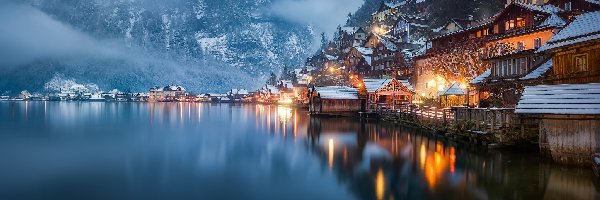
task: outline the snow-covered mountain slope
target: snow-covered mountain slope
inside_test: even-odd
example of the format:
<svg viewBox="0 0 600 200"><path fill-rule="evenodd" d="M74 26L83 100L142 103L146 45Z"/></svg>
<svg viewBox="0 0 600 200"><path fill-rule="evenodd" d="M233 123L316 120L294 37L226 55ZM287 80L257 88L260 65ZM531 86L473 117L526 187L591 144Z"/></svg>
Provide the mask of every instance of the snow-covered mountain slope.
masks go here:
<svg viewBox="0 0 600 200"><path fill-rule="evenodd" d="M222 91L234 87L257 88L271 71L279 72L284 65L298 66L308 54L314 37L309 26L291 23L265 14L272 0L119 0L20 0L15 2L17 9L5 7L4 14L0 14L0 25L13 29L4 39L0 33L0 40L14 41L0 46L0 53L17 48L10 57L20 57L6 62L0 61L0 91L26 89L35 91L43 89L45 83L58 74L82 82L98 84L102 89L145 90L154 85L177 84L186 85L191 91ZM22 41L37 41L22 45ZM73 37L64 35L78 35Z"/></svg>

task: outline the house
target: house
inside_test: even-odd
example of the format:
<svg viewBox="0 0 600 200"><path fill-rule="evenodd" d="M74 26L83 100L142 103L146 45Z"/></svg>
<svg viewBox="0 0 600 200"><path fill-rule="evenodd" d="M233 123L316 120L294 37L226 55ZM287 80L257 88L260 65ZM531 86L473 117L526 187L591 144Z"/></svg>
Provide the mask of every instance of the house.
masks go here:
<svg viewBox="0 0 600 200"><path fill-rule="evenodd" d="M391 18L395 20L400 13L399 9L406 4L406 1L393 2L387 1L383 1L379 8L376 12L372 14L372 22L381 22L387 20Z"/></svg>
<svg viewBox="0 0 600 200"><path fill-rule="evenodd" d="M415 93L413 88L407 80L398 80L391 78L393 79L362 79L367 92L367 105L369 109L376 109L381 108L392 109L396 109L405 104L410 104L412 101L414 93Z"/></svg>
<svg viewBox="0 0 600 200"><path fill-rule="evenodd" d="M541 150L557 162L569 164L586 165L591 163L590 155L600 152L600 101L600 23L600 10L576 16L572 22L551 38L548 42L538 49L538 51L552 54L552 65L546 78L546 82L554 85L527 86L518 104L515 112L527 118L539 119L539 137Z"/></svg>
<svg viewBox="0 0 600 200"><path fill-rule="evenodd" d="M327 86L325 87L316 87L309 90L310 97L309 107L309 111L314 114L332 114L355 113L364 110L364 101L358 98L358 89L344 86Z"/></svg>
<svg viewBox="0 0 600 200"><path fill-rule="evenodd" d="M338 34L339 36L338 40L339 42L338 47L343 51L341 52L347 53L349 49L350 48L364 45L365 42L367 38L367 34L362 27L341 27Z"/></svg>
<svg viewBox="0 0 600 200"><path fill-rule="evenodd" d="M548 77L546 81L553 84L568 84L600 82L600 23L598 23L600 19L600 11L588 13L575 17L573 22L563 29L537 51L551 53L553 66L549 73Z"/></svg>
<svg viewBox="0 0 600 200"><path fill-rule="evenodd" d="M187 93L186 95L186 90L182 86L174 85L168 85L170 86L160 87L154 87L149 90L149 95L148 100L152 102L166 102L181 101L185 100ZM112 98L116 98L116 95L115 97Z"/></svg>
<svg viewBox="0 0 600 200"><path fill-rule="evenodd" d="M600 153L600 109L600 83L582 84L544 85L526 87L524 92L514 112L525 117L531 117L539 119L539 132L540 150L545 154L556 162L564 164L571 164L587 166L591 163L591 156L595 153Z"/></svg>
<svg viewBox="0 0 600 200"><path fill-rule="evenodd" d="M561 9L551 4L541 6L517 2L513 2L502 11L491 24L493 28L493 34L488 37L486 48L493 49L487 57L483 59L491 69L489 75L480 81L473 84L480 96L479 103L481 107L493 106L508 107L515 107L524 85L533 85L540 84L542 80L542 76L546 73L537 69L543 66L552 66L547 55L535 53L535 51L548 41L561 28L567 23L564 19L559 16Z"/></svg>
<svg viewBox="0 0 600 200"><path fill-rule="evenodd" d="M399 49L394 42L396 38L389 36L383 36L376 33L372 33L369 38L365 46L367 48L373 49L371 65L371 70L367 73L367 77L375 77L380 78L388 74L388 70L394 68L398 65L398 61L403 58L398 57L403 55L397 54Z"/></svg>
<svg viewBox="0 0 600 200"><path fill-rule="evenodd" d="M424 36L428 36L428 34L431 30L424 19L417 17L409 15L400 15L394 25L391 31L392 36L398 38L398 42L409 43L415 41Z"/></svg>
<svg viewBox="0 0 600 200"><path fill-rule="evenodd" d="M350 74L363 75L367 74L371 68L372 61L371 57L373 53L373 49L364 47L352 47L346 55L343 61L343 65L346 69L346 73Z"/></svg>

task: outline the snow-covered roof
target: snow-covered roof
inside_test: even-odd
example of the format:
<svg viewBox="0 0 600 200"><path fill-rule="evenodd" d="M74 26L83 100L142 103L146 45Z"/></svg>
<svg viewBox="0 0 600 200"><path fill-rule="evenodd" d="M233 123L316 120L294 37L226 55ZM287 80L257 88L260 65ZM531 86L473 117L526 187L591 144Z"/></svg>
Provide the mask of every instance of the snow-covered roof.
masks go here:
<svg viewBox="0 0 600 200"><path fill-rule="evenodd" d="M275 86L271 85L267 85L263 88L265 92L269 92L269 91L273 94L278 94L280 93L279 89Z"/></svg>
<svg viewBox="0 0 600 200"><path fill-rule="evenodd" d="M587 13L577 16L575 20L564 28L557 34L552 37L548 42L538 49L537 53L538 52L544 51L561 47L574 44L591 40L600 39L600 11Z"/></svg>
<svg viewBox="0 0 600 200"><path fill-rule="evenodd" d="M382 88L391 82L392 82L392 79L364 79L363 82L368 93L369 92L375 92L380 89Z"/></svg>
<svg viewBox="0 0 600 200"><path fill-rule="evenodd" d="M480 83L485 80L485 79L491 75L491 69L486 70L484 73L483 73L473 79L470 83L471 84L476 84Z"/></svg>
<svg viewBox="0 0 600 200"><path fill-rule="evenodd" d="M232 94L245 95L249 94L248 90L242 89L232 89L230 93Z"/></svg>
<svg viewBox="0 0 600 200"><path fill-rule="evenodd" d="M459 87L461 86L459 84L455 82L447 89L438 93L439 96L456 95L465 95L466 93L467 92L463 89Z"/></svg>
<svg viewBox="0 0 600 200"><path fill-rule="evenodd" d="M550 59L544 63L530 73L519 79L523 80L527 80L536 79L540 77L550 70L552 68L553 64L553 63L552 59Z"/></svg>
<svg viewBox="0 0 600 200"><path fill-rule="evenodd" d="M337 56L327 55L328 54L325 55L328 60L332 61L333 60L337 60L338 57Z"/></svg>
<svg viewBox="0 0 600 200"><path fill-rule="evenodd" d="M174 85L170 85L163 88L165 89L162 90L167 91L186 91L185 88L184 88L181 86Z"/></svg>
<svg viewBox="0 0 600 200"><path fill-rule="evenodd" d="M545 13L550 14L557 13L563 10L551 4L539 5L532 4L528 3L523 3L515 1L513 1L513 4L526 9L536 11Z"/></svg>
<svg viewBox="0 0 600 200"><path fill-rule="evenodd" d="M384 79L364 79L363 82L368 93L369 92L376 92L391 83L392 81L396 80L409 90L414 92L414 89L408 80L385 79Z"/></svg>
<svg viewBox="0 0 600 200"><path fill-rule="evenodd" d="M281 81L283 84L283 86L289 89L293 88L293 84L291 80L283 80Z"/></svg>
<svg viewBox="0 0 600 200"><path fill-rule="evenodd" d="M402 0L403 1L395 2L384 1L384 3L387 7L392 8L396 8L402 6L406 4L406 1Z"/></svg>
<svg viewBox="0 0 600 200"><path fill-rule="evenodd" d="M363 55L363 59L364 58L368 65L372 65L372 57L371 56Z"/></svg>
<svg viewBox="0 0 600 200"><path fill-rule="evenodd" d="M392 51L397 51L397 47L394 43L389 41L382 37L378 34L374 34L383 45L388 49Z"/></svg>
<svg viewBox="0 0 600 200"><path fill-rule="evenodd" d="M567 24L566 23L565 20L561 18L561 17L554 13L549 16L543 23L538 26L541 27L547 27L545 26L552 27L562 27Z"/></svg>
<svg viewBox="0 0 600 200"><path fill-rule="evenodd" d="M591 83L589 84L576 84L554 85L543 85L526 87L516 109L515 113L530 114L587 114L600 115L600 83Z"/></svg>
<svg viewBox="0 0 600 200"><path fill-rule="evenodd" d="M362 54L365 55L371 55L373 53L373 49L364 47L352 47L354 48Z"/></svg>
<svg viewBox="0 0 600 200"><path fill-rule="evenodd" d="M319 93L321 98L324 99L358 99L358 90L355 88L344 86L327 86L323 87L317 87L315 88L317 92L318 93Z"/></svg>

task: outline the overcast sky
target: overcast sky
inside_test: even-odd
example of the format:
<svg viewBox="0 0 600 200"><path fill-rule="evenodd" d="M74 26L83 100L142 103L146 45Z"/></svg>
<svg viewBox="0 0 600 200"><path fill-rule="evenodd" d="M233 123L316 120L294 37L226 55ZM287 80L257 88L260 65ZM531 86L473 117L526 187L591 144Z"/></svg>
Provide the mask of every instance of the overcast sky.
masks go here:
<svg viewBox="0 0 600 200"><path fill-rule="evenodd" d="M331 37L337 26L345 24L348 13L353 13L363 4L364 0L278 0L274 2L271 10L274 15L292 22L310 25L314 27L316 32L326 32Z"/></svg>

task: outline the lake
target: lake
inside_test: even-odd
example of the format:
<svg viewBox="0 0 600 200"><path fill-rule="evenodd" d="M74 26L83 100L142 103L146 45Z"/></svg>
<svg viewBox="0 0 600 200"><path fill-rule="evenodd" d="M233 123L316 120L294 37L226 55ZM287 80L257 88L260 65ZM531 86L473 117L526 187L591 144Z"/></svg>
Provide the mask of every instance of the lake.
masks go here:
<svg viewBox="0 0 600 200"><path fill-rule="evenodd" d="M0 102L0 199L258 199L514 199L600 199L598 183L590 169L554 165L540 159L535 149L531 150L495 151L464 144L457 144L415 129L348 118L311 118L305 111L281 106L184 103L33 102Z"/></svg>

